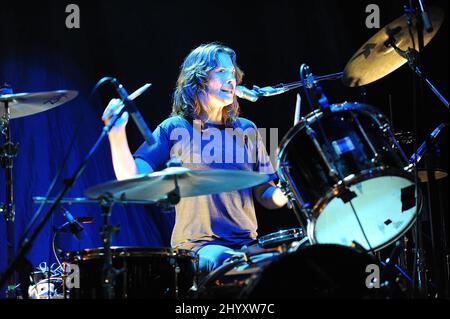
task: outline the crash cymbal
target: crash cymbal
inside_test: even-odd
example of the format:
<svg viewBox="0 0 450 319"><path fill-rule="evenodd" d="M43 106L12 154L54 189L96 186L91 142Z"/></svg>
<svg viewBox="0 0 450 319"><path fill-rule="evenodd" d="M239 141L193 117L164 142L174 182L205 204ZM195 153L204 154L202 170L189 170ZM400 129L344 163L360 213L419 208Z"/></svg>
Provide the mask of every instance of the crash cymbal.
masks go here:
<svg viewBox="0 0 450 319"><path fill-rule="evenodd" d="M126 180L118 181L112 181L95 186L86 190L85 195L89 198L98 198L105 194L110 194L114 200L142 200L155 202L166 199L168 193L175 189L175 177L179 188L179 193L180 197L190 197L228 192L252 187L268 181L268 175L250 171L222 169L200 170L192 170L182 167L169 167L163 170L146 175L140 175Z"/></svg>
<svg viewBox="0 0 450 319"><path fill-rule="evenodd" d="M356 87L365 85L375 81L383 77L392 72L407 62L407 60L398 54L392 47L385 45L390 36L395 39L395 45L402 50L406 50L413 47L413 43L408 28L408 19L405 14L387 25L368 40L353 56L346 65L342 79L345 85L352 87ZM429 33L425 31L423 32L424 38L424 45L427 45L436 34L441 26L444 19L444 12L439 8L429 6L429 12L430 18L434 29ZM418 44L418 35L415 24L412 29L416 51L419 51Z"/></svg>
<svg viewBox="0 0 450 319"><path fill-rule="evenodd" d="M58 91L41 92L33 93L26 93L8 94L0 95L0 115L3 115L5 111L5 102L8 102L8 106L11 119L18 118L31 115L48 110L61 105L73 99L78 95L77 91L58 90Z"/></svg>

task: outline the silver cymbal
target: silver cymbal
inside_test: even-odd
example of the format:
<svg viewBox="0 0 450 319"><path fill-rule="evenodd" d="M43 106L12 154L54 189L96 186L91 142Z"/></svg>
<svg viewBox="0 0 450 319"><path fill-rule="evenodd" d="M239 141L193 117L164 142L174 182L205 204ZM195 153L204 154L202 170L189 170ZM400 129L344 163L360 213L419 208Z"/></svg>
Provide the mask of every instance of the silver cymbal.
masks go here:
<svg viewBox="0 0 450 319"><path fill-rule="evenodd" d="M5 102L8 102L9 116L12 119L31 115L48 110L61 105L73 99L78 95L78 91L59 90L57 91L31 93L26 93L8 94L0 95L0 113L2 116L5 112Z"/></svg>
<svg viewBox="0 0 450 319"><path fill-rule="evenodd" d="M179 189L179 194L181 198L229 192L252 187L268 181L268 175L250 171L222 169L200 170L192 170L182 167L171 167L146 175L141 175L125 180L107 182L90 188L85 191L85 196L89 198L98 198L103 195L108 194L112 196L114 200L142 200L156 202L167 199L167 194L174 190L176 178Z"/></svg>

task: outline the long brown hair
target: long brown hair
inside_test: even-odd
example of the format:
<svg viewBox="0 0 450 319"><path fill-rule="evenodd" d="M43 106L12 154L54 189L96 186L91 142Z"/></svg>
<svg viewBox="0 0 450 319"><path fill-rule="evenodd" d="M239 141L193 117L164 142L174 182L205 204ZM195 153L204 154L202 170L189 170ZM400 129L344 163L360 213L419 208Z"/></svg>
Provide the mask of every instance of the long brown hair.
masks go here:
<svg viewBox="0 0 450 319"><path fill-rule="evenodd" d="M218 63L218 53L224 53L229 55L236 70L236 78L237 84L241 84L244 73L238 66L236 62L236 53L230 48L214 41L213 43L203 44L191 51L182 64L173 97L172 115L180 115L187 119L200 120L200 116L202 109L199 99L199 92L205 92L208 73L214 69ZM232 127L239 114L239 104L235 95L232 103L223 108L223 114L224 124Z"/></svg>

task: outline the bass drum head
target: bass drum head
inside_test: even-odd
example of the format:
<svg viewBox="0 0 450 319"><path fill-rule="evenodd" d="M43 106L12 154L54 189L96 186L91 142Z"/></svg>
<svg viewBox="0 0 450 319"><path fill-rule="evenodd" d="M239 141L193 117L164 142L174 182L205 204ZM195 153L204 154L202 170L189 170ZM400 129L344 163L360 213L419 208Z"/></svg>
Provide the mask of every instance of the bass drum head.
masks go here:
<svg viewBox="0 0 450 319"><path fill-rule="evenodd" d="M350 187L350 191L357 195L351 201L346 203L341 199L336 197L332 199L315 220L312 238L314 238L313 242L320 244L337 244L351 247L354 242L367 250L378 250L388 245L404 234L412 225L416 216L417 208L414 182L407 178L398 176L380 176L354 184Z"/></svg>
<svg viewBox="0 0 450 319"><path fill-rule="evenodd" d="M281 256L264 267L264 271L260 273L259 278L246 287L242 295L250 299L261 298L283 299L298 298L354 298L363 299L399 297L400 293L394 283L394 279L385 278L380 268L380 288L368 288L370 286L372 270L366 271L366 269L372 269L379 264L369 255L363 254L351 248L338 245L313 245L300 249L294 253Z"/></svg>

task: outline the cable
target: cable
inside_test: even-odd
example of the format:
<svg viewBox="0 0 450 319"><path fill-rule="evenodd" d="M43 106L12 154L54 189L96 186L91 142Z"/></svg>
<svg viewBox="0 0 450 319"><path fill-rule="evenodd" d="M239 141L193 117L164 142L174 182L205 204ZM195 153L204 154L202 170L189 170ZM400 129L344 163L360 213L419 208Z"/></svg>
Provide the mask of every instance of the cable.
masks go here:
<svg viewBox="0 0 450 319"><path fill-rule="evenodd" d="M56 244L56 238L58 234L58 233L56 230L52 240L52 247L53 253L59 266L62 270L64 269L62 265L56 252L56 247L55 242Z"/></svg>

